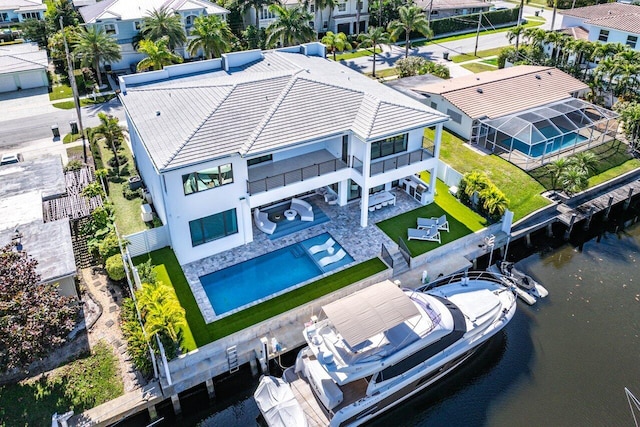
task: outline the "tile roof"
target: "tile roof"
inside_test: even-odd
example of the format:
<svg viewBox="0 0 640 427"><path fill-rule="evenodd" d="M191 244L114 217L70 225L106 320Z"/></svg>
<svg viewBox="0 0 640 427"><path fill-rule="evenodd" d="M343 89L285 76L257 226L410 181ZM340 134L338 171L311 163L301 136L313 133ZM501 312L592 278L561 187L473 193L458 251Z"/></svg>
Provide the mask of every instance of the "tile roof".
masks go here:
<svg viewBox="0 0 640 427"><path fill-rule="evenodd" d="M622 31L635 34L640 34L640 6L638 6L638 13L611 16L593 19L584 22L593 26L603 27Z"/></svg>
<svg viewBox="0 0 640 427"><path fill-rule="evenodd" d="M442 96L470 117L475 119L484 117L495 118L536 107L545 104L570 97L574 92L589 88L586 84L563 72L552 67L532 66L518 66L494 71L490 71L414 88L416 92L431 94L438 94Z"/></svg>
<svg viewBox="0 0 640 427"><path fill-rule="evenodd" d="M42 2L26 0L0 0L0 10L23 11L29 11L46 10L46 5L42 4Z"/></svg>
<svg viewBox="0 0 640 427"><path fill-rule="evenodd" d="M579 27L571 27L558 30L564 34L571 36L573 39L580 40L588 40L589 33L588 30L578 26Z"/></svg>
<svg viewBox="0 0 640 427"><path fill-rule="evenodd" d="M94 23L100 20L110 18L114 19L127 20L140 19L148 16L150 11L154 10L158 10L165 7L173 11L195 10L206 9L209 14L228 14L228 10L213 3L205 0L102 0L93 5L80 7L79 11L82 16L85 23Z"/></svg>
<svg viewBox="0 0 640 427"><path fill-rule="evenodd" d="M615 2L611 3L605 3L566 10L561 10L557 13L567 16L581 18L588 20L621 15L632 14L636 14L640 13L640 6Z"/></svg>
<svg viewBox="0 0 640 427"><path fill-rule="evenodd" d="M19 52L13 53L9 51L6 52L0 51L0 74L7 74L17 72L28 71L33 70L46 69L48 65L47 55L45 50L34 50L36 51Z"/></svg>
<svg viewBox="0 0 640 427"><path fill-rule="evenodd" d="M263 54L263 59L228 72L219 71L127 87L127 92L120 96L127 112L158 170L163 171L233 154L252 155L352 131L365 140L377 139L414 128L446 121L448 117L423 104L341 65L323 58L269 50Z"/></svg>

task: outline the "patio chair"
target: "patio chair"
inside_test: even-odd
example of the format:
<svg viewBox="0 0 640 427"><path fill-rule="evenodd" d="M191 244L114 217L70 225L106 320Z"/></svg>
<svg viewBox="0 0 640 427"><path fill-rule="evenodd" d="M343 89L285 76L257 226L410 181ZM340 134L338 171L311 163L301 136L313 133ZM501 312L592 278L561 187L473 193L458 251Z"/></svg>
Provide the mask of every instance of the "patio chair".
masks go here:
<svg viewBox="0 0 640 427"><path fill-rule="evenodd" d="M440 233L436 227L429 228L419 229L408 228L408 240L416 240L433 241L441 243Z"/></svg>
<svg viewBox="0 0 640 427"><path fill-rule="evenodd" d="M432 227L436 227L438 230L445 231L449 232L449 225L445 214L438 218L433 217L429 218L417 218L417 229L424 229Z"/></svg>
<svg viewBox="0 0 640 427"><path fill-rule="evenodd" d="M268 219L268 214L265 212L261 212L258 208L254 208L254 219L256 227L263 232L267 234L272 234L275 232L277 225L273 222Z"/></svg>
<svg viewBox="0 0 640 427"><path fill-rule="evenodd" d="M330 236L325 243L312 246L308 250L310 254L315 254L319 252L327 250L335 244L335 241Z"/></svg>
<svg viewBox="0 0 640 427"><path fill-rule="evenodd" d="M312 206L307 202L303 200L293 197L291 201L290 209L298 212L302 221L314 221L314 215Z"/></svg>
<svg viewBox="0 0 640 427"><path fill-rule="evenodd" d="M339 249L335 254L328 256L325 257L319 260L318 263L321 267L324 267L328 265L339 261L346 256L346 252L342 249Z"/></svg>

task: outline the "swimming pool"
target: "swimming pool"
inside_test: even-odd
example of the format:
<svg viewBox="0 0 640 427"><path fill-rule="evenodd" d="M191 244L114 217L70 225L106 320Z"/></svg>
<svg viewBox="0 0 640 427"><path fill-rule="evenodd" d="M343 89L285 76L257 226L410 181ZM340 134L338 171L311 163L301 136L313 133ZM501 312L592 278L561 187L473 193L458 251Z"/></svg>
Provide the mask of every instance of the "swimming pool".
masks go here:
<svg viewBox="0 0 640 427"><path fill-rule="evenodd" d="M549 140L536 143L531 146L531 152L529 155L529 144L514 138L513 143L513 149L517 150L531 157L536 158L554 153L584 141L588 138L575 132L569 132L569 129L559 128L566 135L558 135L556 129L551 126L548 126L537 129ZM503 146L508 147L512 144L510 138L506 138L501 142ZM545 154L545 146L547 149Z"/></svg>
<svg viewBox="0 0 640 427"><path fill-rule="evenodd" d="M311 246L324 244L331 236L328 232L229 267L200 277L201 283L217 316L244 308L293 289L304 282L353 262L353 258L347 253L342 259L322 267L318 262L330 254L325 250L312 254L308 251ZM341 248L339 244L335 243L333 253L337 252Z"/></svg>

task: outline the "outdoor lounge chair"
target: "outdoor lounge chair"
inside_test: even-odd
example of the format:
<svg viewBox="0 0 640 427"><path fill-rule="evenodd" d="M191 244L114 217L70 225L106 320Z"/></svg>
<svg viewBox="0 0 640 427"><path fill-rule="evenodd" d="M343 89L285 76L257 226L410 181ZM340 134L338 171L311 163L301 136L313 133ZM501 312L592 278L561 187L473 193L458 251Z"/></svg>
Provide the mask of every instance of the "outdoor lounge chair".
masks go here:
<svg viewBox="0 0 640 427"><path fill-rule="evenodd" d="M335 254L328 256L325 257L319 260L318 263L321 267L325 267L329 264L334 263L340 260L346 256L346 252L342 249L339 249Z"/></svg>
<svg viewBox="0 0 640 427"><path fill-rule="evenodd" d="M408 240L416 240L433 241L441 243L440 233L436 227L429 228L418 229L408 228Z"/></svg>
<svg viewBox="0 0 640 427"><path fill-rule="evenodd" d="M433 217L431 218L417 218L417 228L420 229L433 227L435 226L438 230L445 231L449 232L449 225L445 214L438 218Z"/></svg>
<svg viewBox="0 0 640 427"><path fill-rule="evenodd" d="M314 221L314 215L312 206L307 202L301 199L293 198L292 197L291 202L290 209L295 211L299 214L302 221Z"/></svg>
<svg viewBox="0 0 640 427"><path fill-rule="evenodd" d="M308 249L310 254L315 254L319 252L327 250L335 244L335 241L330 236L325 243L312 246Z"/></svg>
<svg viewBox="0 0 640 427"><path fill-rule="evenodd" d="M260 212L258 208L254 208L254 219L256 227L263 232L267 234L273 234L276 229L276 224L268 219L268 214L265 212Z"/></svg>

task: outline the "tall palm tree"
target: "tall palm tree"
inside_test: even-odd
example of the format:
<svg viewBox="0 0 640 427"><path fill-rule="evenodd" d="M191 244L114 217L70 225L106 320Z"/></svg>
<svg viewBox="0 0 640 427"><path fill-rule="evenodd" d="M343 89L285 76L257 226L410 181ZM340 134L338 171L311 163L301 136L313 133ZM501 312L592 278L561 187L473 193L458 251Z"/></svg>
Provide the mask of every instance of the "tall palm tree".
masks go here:
<svg viewBox="0 0 640 427"><path fill-rule="evenodd" d="M336 50L341 52L347 49L353 49L347 38L345 34L341 32L336 34L330 31L328 31L321 41L333 54L333 58L336 62Z"/></svg>
<svg viewBox="0 0 640 427"><path fill-rule="evenodd" d="M146 38L153 41L157 41L165 37L168 39L168 48L172 51L178 46L184 44L187 40L186 34L180 16L175 14L165 7L152 10L143 22L142 33Z"/></svg>
<svg viewBox="0 0 640 427"><path fill-rule="evenodd" d="M580 169L574 166L571 166L563 171L560 177L560 182L563 189L566 192L570 195L577 193L587 188L588 184L588 179L587 175Z"/></svg>
<svg viewBox="0 0 640 427"><path fill-rule="evenodd" d="M525 28L523 32L523 37L527 39L527 43L532 44L536 46L542 47L546 37L547 32L543 29L536 27L531 27L529 28Z"/></svg>
<svg viewBox="0 0 640 427"><path fill-rule="evenodd" d="M586 151L577 154L571 157L569 162L572 167L575 167L587 175L592 172L596 171L598 160L594 153Z"/></svg>
<svg viewBox="0 0 640 427"><path fill-rule="evenodd" d="M558 182L563 172L569 165L569 161L565 158L559 158L548 165L551 175L551 186L554 191L557 187Z"/></svg>
<svg viewBox="0 0 640 427"><path fill-rule="evenodd" d="M183 62L183 58L171 52L168 47L168 39L163 37L157 41L149 40L141 40L138 52L148 55L147 57L140 61L137 66L137 70L140 71L150 68L157 70L161 70L167 65Z"/></svg>
<svg viewBox="0 0 640 427"><path fill-rule="evenodd" d="M385 32L383 27L372 27L370 26L367 33L360 34L359 38L362 47L373 47L373 72L372 74L375 79L376 75L375 70L376 62L376 51L379 46L381 48L381 44L388 44L390 41L389 33Z"/></svg>
<svg viewBox="0 0 640 427"><path fill-rule="evenodd" d="M525 27L521 25L517 25L517 26L508 31L506 37L507 35L508 42L511 43L514 39L515 41L515 46L516 52L518 51L520 38L525 32Z"/></svg>
<svg viewBox="0 0 640 427"><path fill-rule="evenodd" d="M551 58L553 62L557 62L557 57L558 59L560 53L562 40L564 39L565 35L562 33L554 31L551 31L546 34L545 41L549 43L553 46L551 54Z"/></svg>
<svg viewBox="0 0 640 427"><path fill-rule="evenodd" d="M333 11L339 4L339 0L316 0L316 9L320 14L320 20L323 25L324 22L322 18L322 13L324 9L328 9L327 29L331 29L331 19Z"/></svg>
<svg viewBox="0 0 640 427"><path fill-rule="evenodd" d="M260 11L264 6L268 6L272 4L280 4L280 0L235 0L232 4L237 7L242 16L243 21L243 25L246 29L244 18L247 13L253 10L255 13L255 24L250 22L250 25L253 25L257 28L259 25L259 15Z"/></svg>
<svg viewBox="0 0 640 427"><path fill-rule="evenodd" d="M422 9L416 6L401 6L399 9L399 19L390 22L387 28L390 34L391 40L396 40L403 32L405 35L405 58L409 57L408 56L410 45L410 36L412 32L418 32L427 38L433 37L433 31L429 28L429 23Z"/></svg>
<svg viewBox="0 0 640 427"><path fill-rule="evenodd" d="M95 71L98 81L98 85L102 86L102 78L99 67L101 62L109 63L121 60L120 48L116 40L106 33L102 27L90 26L92 27L85 27L84 31L80 32L73 48L74 54L81 58L83 65L91 65Z"/></svg>
<svg viewBox="0 0 640 427"><path fill-rule="evenodd" d="M606 57L600 61L594 72L594 77L601 87L607 77L607 89L611 91L611 98L612 104L614 97L614 87L613 80L617 75L619 71L622 64L614 59L614 57Z"/></svg>
<svg viewBox="0 0 640 427"><path fill-rule="evenodd" d="M278 41L282 42L284 46L290 46L295 44L308 42L314 39L316 35L314 29L310 27L308 23L314 18L301 4L291 8L277 4L269 5L269 10L278 15L278 19L270 24L266 29L267 37L267 45L272 46Z"/></svg>
<svg viewBox="0 0 640 427"><path fill-rule="evenodd" d="M616 109L620 115L620 119L623 124L624 132L632 149L637 150L640 143L640 103L634 102L627 102L625 103L620 103L616 104Z"/></svg>
<svg viewBox="0 0 640 427"><path fill-rule="evenodd" d="M216 15L209 15L207 16L200 16L195 19L193 28L191 32L192 39L188 42L187 49L190 55L195 56L201 49L208 60L214 57L220 57L222 53L230 52L231 48L231 40L235 37L229 28L228 23Z"/></svg>
<svg viewBox="0 0 640 427"><path fill-rule="evenodd" d="M592 61L597 62L605 58L614 56L617 52L617 46L612 43L606 43L602 44L598 44L594 50L592 56Z"/></svg>
<svg viewBox="0 0 640 427"><path fill-rule="evenodd" d="M616 87L616 92L621 99L630 100L638 96L638 88L639 84L638 77L640 73L640 62L635 62L631 63L623 62L619 67L619 72Z"/></svg>
<svg viewBox="0 0 640 427"><path fill-rule="evenodd" d="M119 167L118 152L125 138L126 128L119 124L119 118L100 112L98 116L100 120L100 124L96 129L94 135L99 138L103 138L112 151L114 156L115 168L116 174L119 174Z"/></svg>

